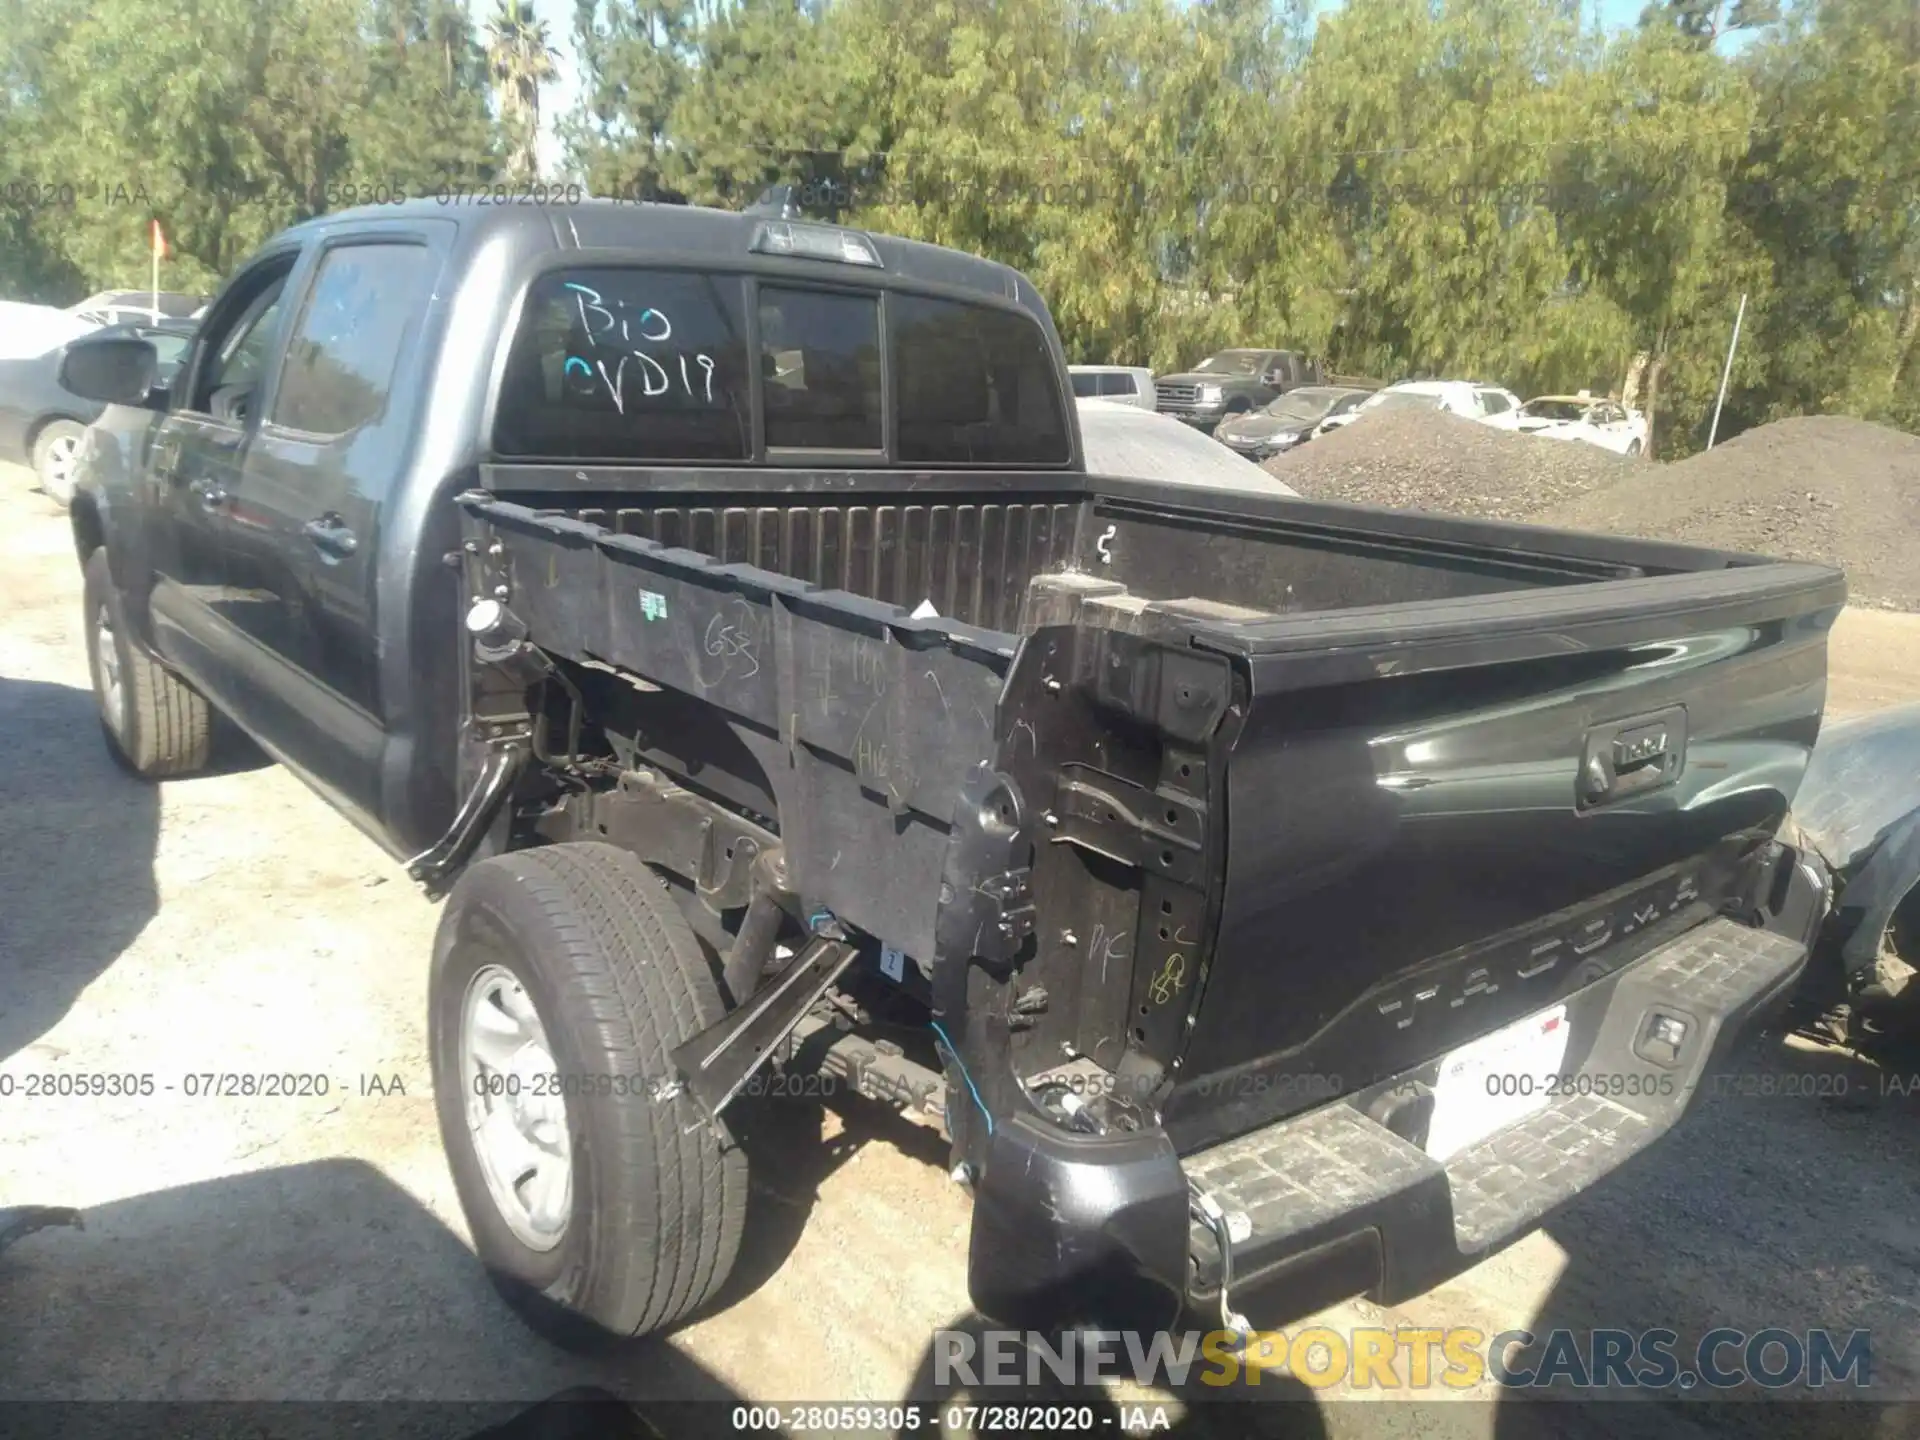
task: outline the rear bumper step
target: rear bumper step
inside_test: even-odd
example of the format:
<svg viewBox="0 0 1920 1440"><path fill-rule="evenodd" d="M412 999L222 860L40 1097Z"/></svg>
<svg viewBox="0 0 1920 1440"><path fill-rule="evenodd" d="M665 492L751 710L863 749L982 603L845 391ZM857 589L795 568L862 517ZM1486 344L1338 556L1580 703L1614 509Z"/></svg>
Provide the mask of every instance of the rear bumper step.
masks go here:
<svg viewBox="0 0 1920 1440"><path fill-rule="evenodd" d="M976 1193L969 1282L977 1307L1001 1323L1039 1329L1062 1323L1158 1327L1182 1307L1237 1325L1281 1325L1358 1294L1392 1304L1432 1288L1518 1236L1667 1133L1692 1104L1704 1075L1736 1037L1784 1001L1806 964L1806 936L1720 919L1705 923L1562 1000L1570 1040L1544 1107L1440 1160L1425 1150L1440 1059L1306 1113L1180 1158L1163 1129L1078 1137L1021 1114L998 1128ZM1654 1025L1661 1018L1684 1022L1677 1044L1673 1027ZM1796 870L1796 888L1814 883Z"/></svg>
<svg viewBox="0 0 1920 1440"><path fill-rule="evenodd" d="M1320 1109L1186 1157L1185 1172L1227 1215L1234 1303L1263 1323L1278 1323L1363 1292L1390 1304L1429 1289L1520 1234L1667 1133L1691 1104L1703 1075L1731 1039L1788 992L1805 964L1806 947L1797 939L1718 918L1568 999L1567 1014L1579 1050L1568 1055L1567 1085L1542 1108L1441 1162L1426 1155L1421 1134L1404 1135L1373 1118L1387 1097L1431 1084L1439 1062ZM1189 1238L1195 1266L1189 1299L1217 1308L1220 1253L1213 1229L1196 1223ZM1686 1036L1672 1052L1647 1040L1650 1021L1662 1015L1686 1021Z"/></svg>

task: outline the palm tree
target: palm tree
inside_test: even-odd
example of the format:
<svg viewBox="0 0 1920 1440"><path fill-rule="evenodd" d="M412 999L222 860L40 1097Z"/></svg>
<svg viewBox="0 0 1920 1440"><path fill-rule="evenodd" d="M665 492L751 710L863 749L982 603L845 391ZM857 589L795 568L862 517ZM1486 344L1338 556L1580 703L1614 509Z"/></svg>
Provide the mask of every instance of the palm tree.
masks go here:
<svg viewBox="0 0 1920 1440"><path fill-rule="evenodd" d="M526 180L537 178L541 85L557 78L557 52L551 43L546 23L535 18L529 0L499 0L487 28L487 58L492 81L498 94L502 121L516 137L512 164L519 178Z"/></svg>

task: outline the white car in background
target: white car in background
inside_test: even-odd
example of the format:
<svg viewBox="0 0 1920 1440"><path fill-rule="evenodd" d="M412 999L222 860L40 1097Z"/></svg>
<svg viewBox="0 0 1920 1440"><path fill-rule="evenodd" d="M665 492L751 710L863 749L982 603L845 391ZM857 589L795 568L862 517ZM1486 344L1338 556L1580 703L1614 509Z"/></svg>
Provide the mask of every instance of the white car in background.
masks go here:
<svg viewBox="0 0 1920 1440"><path fill-rule="evenodd" d="M1402 381L1383 388L1350 412L1328 417L1314 432L1316 438L1379 410L1396 408L1437 410L1484 423L1502 425L1522 404L1517 394L1509 390L1476 382L1447 380Z"/></svg>
<svg viewBox="0 0 1920 1440"><path fill-rule="evenodd" d="M1274 478L1260 466L1236 454L1200 431L1172 417L1103 398L1076 399L1087 472L1095 474L1281 495L1298 495L1297 491Z"/></svg>
<svg viewBox="0 0 1920 1440"><path fill-rule="evenodd" d="M1546 438L1573 440L1598 446L1630 458L1640 456L1648 446L1648 426L1645 414L1610 399L1585 395L1536 397L1518 408L1502 427Z"/></svg>
<svg viewBox="0 0 1920 1440"><path fill-rule="evenodd" d="M206 303L203 297L178 292L122 291L97 292L68 309L68 313L103 326L134 324L160 325L171 319L197 318Z"/></svg>
<svg viewBox="0 0 1920 1440"><path fill-rule="evenodd" d="M1069 365L1069 370L1076 400L1095 398L1128 405L1151 411L1157 407L1153 372L1147 368L1103 365Z"/></svg>
<svg viewBox="0 0 1920 1440"><path fill-rule="evenodd" d="M100 328L100 322L50 306L24 302L0 301L0 359L30 359L47 353L71 340Z"/></svg>

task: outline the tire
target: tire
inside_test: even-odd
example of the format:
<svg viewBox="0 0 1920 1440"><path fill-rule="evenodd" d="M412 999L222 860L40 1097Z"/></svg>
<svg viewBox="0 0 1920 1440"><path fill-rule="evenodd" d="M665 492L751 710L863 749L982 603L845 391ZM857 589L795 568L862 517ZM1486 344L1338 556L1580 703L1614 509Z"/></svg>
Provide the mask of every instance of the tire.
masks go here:
<svg viewBox="0 0 1920 1440"><path fill-rule="evenodd" d="M88 556L84 568L84 622L89 668L103 733L114 758L132 772L151 781L190 774L207 766L211 748L211 710L202 696L159 664L133 635L127 623L123 598L112 578L106 547L99 546Z"/></svg>
<svg viewBox="0 0 1920 1440"><path fill-rule="evenodd" d="M42 491L62 507L69 506L74 492L74 465L80 441L84 434L84 427L72 421L56 420L45 426L36 437L32 454L32 465Z"/></svg>
<svg viewBox="0 0 1920 1440"><path fill-rule="evenodd" d="M569 1348L587 1348L668 1328L710 1300L728 1276L738 1252L747 1204L747 1159L737 1147L723 1148L688 1096L654 1101L648 1083L672 1078L671 1051L719 1019L726 1009L707 959L661 877L623 850L601 843L569 843L497 855L471 866L452 889L436 935L429 990L430 1052L443 1144L478 1255L502 1293L538 1330ZM523 1042L524 1020L480 1068L469 1013L501 1020L529 1002L544 1049ZM565 1195L536 1214L541 1170L522 1167L538 1142L544 1164L565 1136ZM473 1129L490 1113L496 1126L516 1125L515 1114L542 1116L507 1149L478 1142ZM558 1106L539 1111L530 1075L564 1075ZM486 1089L517 1080L527 1109L520 1111Z"/></svg>

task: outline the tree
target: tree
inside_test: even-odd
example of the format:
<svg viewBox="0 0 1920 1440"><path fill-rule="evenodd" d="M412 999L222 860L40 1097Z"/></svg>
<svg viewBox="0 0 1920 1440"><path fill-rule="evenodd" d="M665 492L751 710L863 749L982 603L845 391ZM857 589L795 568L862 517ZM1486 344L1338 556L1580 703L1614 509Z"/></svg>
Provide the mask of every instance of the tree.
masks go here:
<svg viewBox="0 0 1920 1440"><path fill-rule="evenodd" d="M274 232L297 220L347 205L428 192L451 174L492 175L496 145L479 61L448 0L119 0L114 6L75 10L44 0L7 0L9 33L29 40L11 55L5 104L32 148L31 172L56 180L74 201L32 216L31 237L50 263L89 288L138 288L148 283L149 225L160 219L174 250L164 278L173 289L210 289Z"/></svg>
<svg viewBox="0 0 1920 1440"><path fill-rule="evenodd" d="M37 129L40 165L74 185L81 201L62 220L54 244L93 284L137 287L147 282L148 230L160 218L176 248L169 279L183 289L207 288L285 223L325 209L327 191L351 174L347 124L364 88L365 60L355 0L312 0L301 5L247 0L122 0L114 6L68 12L46 28L37 102L47 121ZM208 33L222 36L221 45L205 44Z"/></svg>
<svg viewBox="0 0 1920 1440"><path fill-rule="evenodd" d="M1661 0L1643 10L1639 23L1646 28L1667 26L1698 46L1710 48L1723 36L1738 30L1756 28L1776 23L1783 17L1779 0Z"/></svg>
<svg viewBox="0 0 1920 1440"><path fill-rule="evenodd" d="M1612 300L1629 319L1634 351L1646 353L1644 401L1659 448L1691 448L1691 435L1709 411L1738 294L1765 289L1765 264L1753 245L1727 218L1729 189L1746 149L1754 117L1753 95L1734 64L1667 29L1649 28L1617 42L1587 82L1587 137L1566 151L1560 183L1581 198L1561 218L1575 280ZM1662 415L1662 401L1671 401L1672 417Z"/></svg>
<svg viewBox="0 0 1920 1440"><path fill-rule="evenodd" d="M61 258L49 235L78 201L60 175L44 171L38 162L36 97L42 83L39 17L19 0L0 0L0 30L10 41L0 52L0 181L8 187L0 202L0 298L67 304L85 294L85 279Z"/></svg>
<svg viewBox="0 0 1920 1440"><path fill-rule="evenodd" d="M539 176L538 145L542 86L557 78L556 57L545 21L535 18L529 0L497 0L497 8L488 23L486 52L491 77L499 100L501 121L509 133L511 148L510 167L521 181L531 181Z"/></svg>
<svg viewBox="0 0 1920 1440"><path fill-rule="evenodd" d="M1321 23L1297 90L1289 99L1277 171L1284 191L1272 268L1291 265L1314 277L1311 333L1343 368L1387 376L1468 374L1528 388L1589 383L1623 343L1614 307L1574 275L1563 236L1559 159L1588 123L1580 81L1597 56L1574 11L1556 0L1489 0L1431 8L1420 0L1357 0Z"/></svg>
<svg viewBox="0 0 1920 1440"><path fill-rule="evenodd" d="M1767 307L1750 313L1753 359L1741 405L1758 419L1822 410L1851 413L1920 429L1920 163L1920 15L1907 0L1823 0L1798 14L1782 36L1754 48L1748 72L1760 102L1753 137L1732 194L1732 215L1768 256L1775 293Z"/></svg>
<svg viewBox="0 0 1920 1440"><path fill-rule="evenodd" d="M667 194L668 168L672 163L669 136L675 106L687 83L692 47L700 31L701 17L691 0L575 0L575 50L581 68L579 103L561 128L570 172L581 177L593 193L643 198ZM777 84L778 77L765 74L756 83Z"/></svg>
<svg viewBox="0 0 1920 1440"><path fill-rule="evenodd" d="M415 195L452 193L459 187L492 181L500 171L500 135L488 109L489 59L477 42L471 21L455 0L372 0L367 24L368 78L364 107L348 123L351 153L362 187Z"/></svg>
<svg viewBox="0 0 1920 1440"><path fill-rule="evenodd" d="M844 29L831 24L821 7L806 0L741 0L706 23L693 43L687 77L671 109L673 148L662 169L670 183L694 202L735 208L758 197L772 183L796 184L812 213L830 218L859 203L866 176L860 162L877 138L848 71Z"/></svg>

